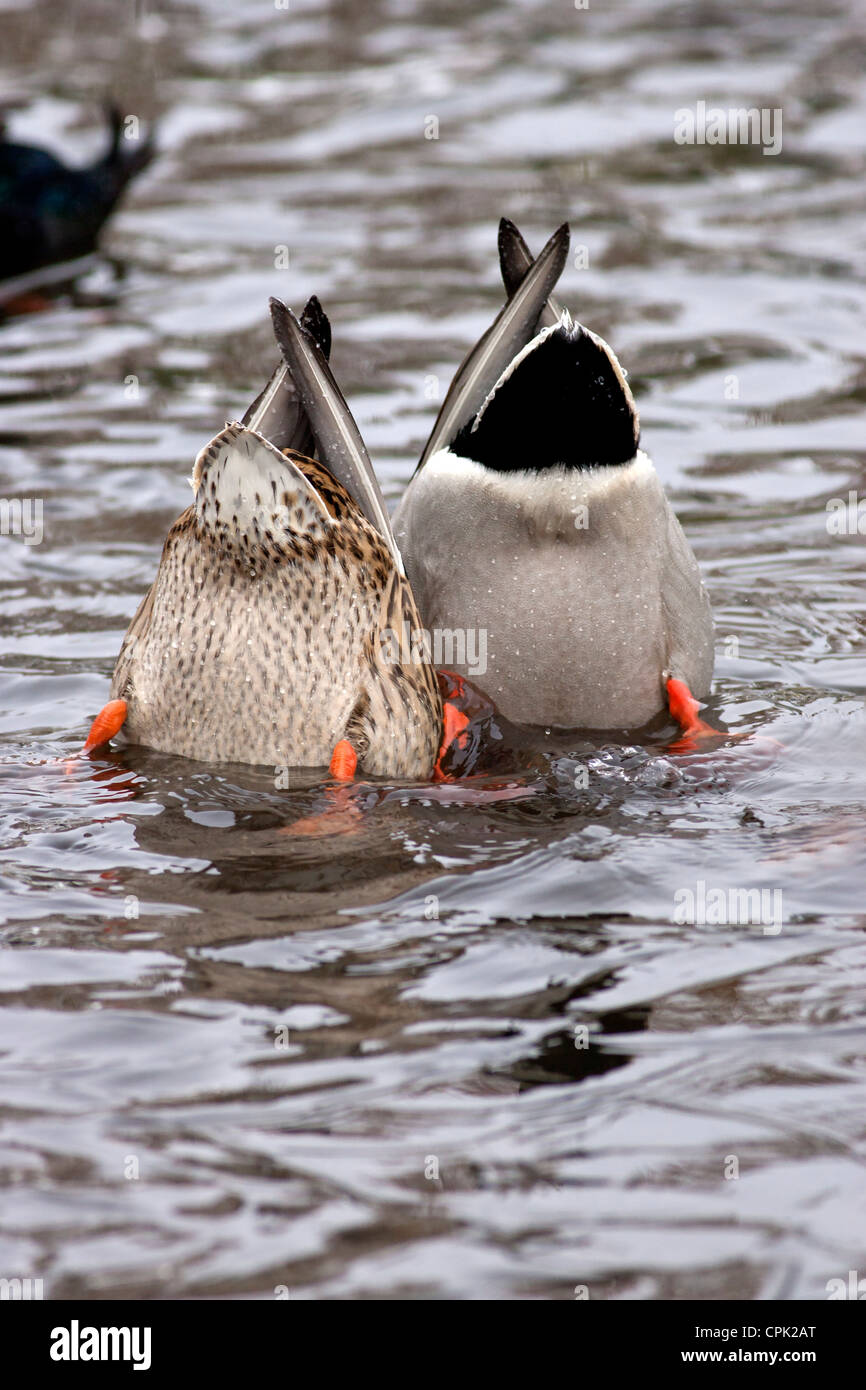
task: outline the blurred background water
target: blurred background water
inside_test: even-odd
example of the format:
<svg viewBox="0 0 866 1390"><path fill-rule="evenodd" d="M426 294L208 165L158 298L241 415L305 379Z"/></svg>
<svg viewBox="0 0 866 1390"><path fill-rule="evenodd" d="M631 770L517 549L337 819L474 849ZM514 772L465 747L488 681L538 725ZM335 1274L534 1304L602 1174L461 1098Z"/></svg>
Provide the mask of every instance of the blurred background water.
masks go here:
<svg viewBox="0 0 866 1390"><path fill-rule="evenodd" d="M866 1270L866 910L864 904L866 613L863 536L828 534L827 501L865 493L866 13L857 1L682 4L645 0L579 9L563 0L452 4L445 0L136 3L0 3L0 74L13 133L83 162L103 140L98 105L108 93L158 131L159 157L131 189L92 272L42 312L9 316L0 326L0 495L44 499L43 544L2 537L0 621L0 1276L43 1277L47 1297L290 1296L304 1298L572 1298L580 1285L594 1298L825 1298L827 1280ZM334 363L393 505L408 478L454 367L502 303L494 239L500 214L515 218L535 248L567 216L576 253L560 290L577 317L610 340L631 375L649 448L702 564L717 618L718 664L711 713L738 736L716 752L673 756L659 739L561 742L535 750L535 796L491 805L448 805L395 788L345 834L297 837L282 831L322 808L322 789L301 779L277 791L272 770L213 768L131 749L63 769L103 702L123 630L154 573L166 528L187 503L195 452L260 389L274 358L265 304L274 292L298 308L315 291L334 321ZM674 143L675 112L697 103L783 109L783 150ZM696 887L781 891L779 928L678 921L677 902Z"/></svg>

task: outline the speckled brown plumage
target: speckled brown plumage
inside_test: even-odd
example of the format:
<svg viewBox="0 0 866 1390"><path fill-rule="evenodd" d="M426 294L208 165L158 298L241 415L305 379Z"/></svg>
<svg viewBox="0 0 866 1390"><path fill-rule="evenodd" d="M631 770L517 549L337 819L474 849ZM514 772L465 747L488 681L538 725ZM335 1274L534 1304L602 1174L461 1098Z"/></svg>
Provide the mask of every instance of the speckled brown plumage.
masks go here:
<svg viewBox="0 0 866 1390"><path fill-rule="evenodd" d="M441 703L433 669L424 662L394 663L381 633L421 627L408 581L398 572L389 546L323 465L287 450L283 455L253 430L233 423L199 454L193 476L195 500L169 530L155 582L131 622L115 667L111 695L129 704L124 733L127 740L200 760L312 767L327 765L337 741L347 737L358 754L358 770L373 775L424 777L430 774L438 751L442 724Z"/></svg>

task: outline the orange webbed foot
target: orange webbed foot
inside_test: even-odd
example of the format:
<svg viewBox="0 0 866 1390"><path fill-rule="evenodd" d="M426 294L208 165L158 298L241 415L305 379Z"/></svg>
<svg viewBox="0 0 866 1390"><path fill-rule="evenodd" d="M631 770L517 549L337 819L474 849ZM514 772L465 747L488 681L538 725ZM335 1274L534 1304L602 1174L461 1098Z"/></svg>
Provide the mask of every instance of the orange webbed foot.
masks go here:
<svg viewBox="0 0 866 1390"><path fill-rule="evenodd" d="M127 702L121 699L117 699L107 703L93 721L87 738L81 750L81 754L87 754L96 748L107 744L119 731L126 719L128 710Z"/></svg>
<svg viewBox="0 0 866 1390"><path fill-rule="evenodd" d="M436 674L443 702L443 729L441 745L434 769L433 780L439 782L455 780L455 775L461 779L477 766L480 743L484 736L484 730L496 712L488 697L464 677L446 669L439 669ZM442 763L451 749L458 749L465 757L456 759L457 773L446 771Z"/></svg>
<svg viewBox="0 0 866 1390"><path fill-rule="evenodd" d="M670 677L666 682L669 712L679 725L683 736L670 746L672 751L691 751L698 747L698 740L713 737L717 738L721 736L720 732L698 717L700 703L692 694L688 686L684 681Z"/></svg>
<svg viewBox="0 0 866 1390"><path fill-rule="evenodd" d="M435 781L442 781L449 780L449 775L442 769L442 761L452 744L456 742L462 747L461 738L469 723L469 717L453 703L447 700L443 703L443 728L442 741L437 759L434 768L433 777Z"/></svg>
<svg viewBox="0 0 866 1390"><path fill-rule="evenodd" d="M351 781L354 777L358 761L357 754L348 739L340 739L336 745L329 766L331 776L340 781Z"/></svg>

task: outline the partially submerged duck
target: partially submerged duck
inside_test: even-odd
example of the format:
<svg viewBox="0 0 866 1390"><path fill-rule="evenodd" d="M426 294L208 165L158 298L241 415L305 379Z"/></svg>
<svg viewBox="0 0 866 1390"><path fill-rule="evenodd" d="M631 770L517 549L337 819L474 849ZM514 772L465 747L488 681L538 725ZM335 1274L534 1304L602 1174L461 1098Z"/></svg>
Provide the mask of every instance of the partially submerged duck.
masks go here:
<svg viewBox="0 0 866 1390"><path fill-rule="evenodd" d="M551 296L568 256L568 227L558 229L535 262L516 226L503 218L498 246L508 302L455 375L419 464L394 517L394 532L427 629L485 633L488 671L474 677L506 717L516 723L601 730L641 728L667 708L687 731L698 731L697 702L709 692L713 667L713 630L709 603L695 559L649 457L639 446L639 415L621 367L608 344L578 323Z"/></svg>
<svg viewBox="0 0 866 1390"><path fill-rule="evenodd" d="M90 166L72 169L44 149L9 140L4 126L0 130L0 280L19 277L44 266L74 261L94 251L102 228L131 179L149 163L154 153L152 137L134 141L123 138L123 116L115 106L108 107L109 141L105 154Z"/></svg>
<svg viewBox="0 0 866 1390"><path fill-rule="evenodd" d="M283 360L241 421L229 423L198 454L192 476L194 500L169 531L155 581L132 620L115 666L110 703L95 722L84 750L101 745L122 727L124 740L193 759L291 767L330 766L334 776L369 775L427 778L434 770L443 730L443 708L436 677L421 648L412 661L393 661L388 635L420 630L418 615L366 447L329 368L330 327L316 300L310 302L301 323L282 303L271 300L272 318Z"/></svg>

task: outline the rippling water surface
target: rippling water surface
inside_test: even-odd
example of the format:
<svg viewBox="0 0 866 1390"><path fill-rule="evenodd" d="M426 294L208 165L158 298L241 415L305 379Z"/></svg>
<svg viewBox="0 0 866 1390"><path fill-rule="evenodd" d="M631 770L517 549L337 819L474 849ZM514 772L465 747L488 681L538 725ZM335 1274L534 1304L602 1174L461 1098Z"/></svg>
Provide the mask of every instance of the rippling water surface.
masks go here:
<svg viewBox="0 0 866 1390"><path fill-rule="evenodd" d="M0 629L0 1169L0 1274L43 1277L48 1297L234 1296L324 1298L571 1298L579 1284L594 1298L824 1298L827 1280L866 1268L866 910L864 904L866 613L863 536L828 534L827 501L866 493L866 80L866 16L858 2L681 5L652 0L579 10L562 0L512 4L259 2L130 5L36 2L1 7L0 80L27 104L12 129L81 159L95 147L97 103L111 87L143 119L159 116L160 157L129 193L92 274L45 310L0 324L0 493L44 499L43 544L2 538ZM315 290L334 320L334 361L393 505L409 476L450 373L501 303L494 238L500 213L515 217L535 247L567 215L577 251L561 293L581 320L608 337L630 371L649 448L702 564L717 619L717 674L710 712L731 734L715 751L678 756L659 738L553 742L532 752L532 796L484 805L450 805L395 787L336 835L285 835L285 827L324 810L324 790L309 778L277 791L272 771L203 766L134 749L63 767L106 697L121 634L151 578L198 448L259 390L274 357L265 305L272 292L298 306ZM674 111L698 102L783 109L783 151L674 143ZM681 922L681 902L710 891L764 890L771 926Z"/></svg>

